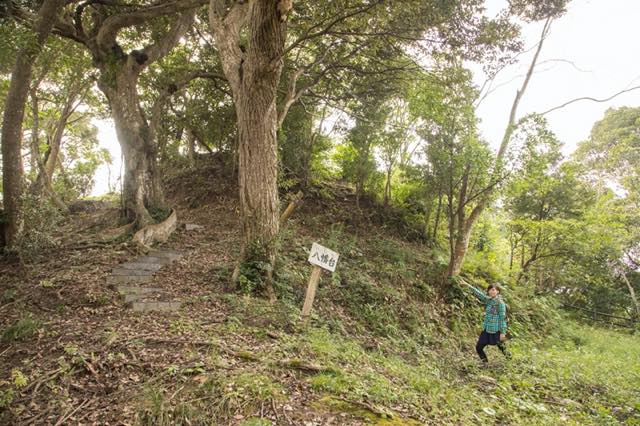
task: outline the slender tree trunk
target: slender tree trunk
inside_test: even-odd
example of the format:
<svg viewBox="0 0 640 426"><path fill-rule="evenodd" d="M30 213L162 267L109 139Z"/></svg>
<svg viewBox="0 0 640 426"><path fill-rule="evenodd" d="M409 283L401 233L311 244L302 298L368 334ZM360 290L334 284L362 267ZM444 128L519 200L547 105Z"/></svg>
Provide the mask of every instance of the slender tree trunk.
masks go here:
<svg viewBox="0 0 640 426"><path fill-rule="evenodd" d="M37 174L40 169L40 160L39 137L40 128L39 119L39 106L37 92L37 88L33 88L30 92L32 120L31 138L30 155L30 166L32 174Z"/></svg>
<svg viewBox="0 0 640 426"><path fill-rule="evenodd" d="M509 239L510 241L510 249L509 266L509 270L512 271L513 269L513 263L515 254L515 250L517 249L516 243L517 245L516 239L513 232L512 231Z"/></svg>
<svg viewBox="0 0 640 426"><path fill-rule="evenodd" d="M622 279L625 283L627 287L631 297L635 309L635 313L633 317L634 322L640 320L640 304L636 296L635 291L632 285L625 274L624 270L621 270L620 275Z"/></svg>
<svg viewBox="0 0 640 426"><path fill-rule="evenodd" d="M38 168L38 174L30 191L36 196L41 196L42 192L46 190L56 206L64 211L68 210L66 206L53 190L52 183L54 172L59 159L59 155L62 145L65 128L69 118L75 109L75 103L80 91L76 91L69 95L57 121L56 122L52 134L48 139L48 149L44 161L38 156L37 160Z"/></svg>
<svg viewBox="0 0 640 426"><path fill-rule="evenodd" d="M387 170L386 176L386 180L384 194L384 207L388 207L390 203L391 193L391 181L392 169L390 166Z"/></svg>
<svg viewBox="0 0 640 426"><path fill-rule="evenodd" d="M440 218L441 218L442 201L443 195L443 194L440 188L438 198L438 203L436 211L434 226L433 235L433 239L434 243L436 243L438 234Z"/></svg>
<svg viewBox="0 0 640 426"><path fill-rule="evenodd" d="M424 210L424 231L423 231L425 238L429 239L431 236L431 227L430 229L431 216L433 209L433 201L431 198Z"/></svg>
<svg viewBox="0 0 640 426"><path fill-rule="evenodd" d="M55 22L57 11L64 5L64 0L45 0L40 8L35 26L36 32L36 39L27 47L18 53L16 62L13 68L11 81L5 103L1 137L3 169L3 199L6 221L5 233L6 247L9 251L15 251L22 232L23 225L21 217L20 201L23 189L23 167L21 154L22 138L22 126L27 98L32 74L33 64L46 40Z"/></svg>
<svg viewBox="0 0 640 426"><path fill-rule="evenodd" d="M45 190L56 207L64 212L68 212L68 207L55 192L52 187L51 181L53 172L52 168L50 177L45 173L46 167L40 156L39 137L40 130L39 119L39 110L37 92L37 86L31 90L30 97L31 97L32 119L33 123L31 132L30 163L32 173L36 173L36 177L29 191L35 196L40 197ZM48 152L47 161L51 160L51 154ZM61 141L62 135L57 142ZM54 142L56 140L54 135Z"/></svg>

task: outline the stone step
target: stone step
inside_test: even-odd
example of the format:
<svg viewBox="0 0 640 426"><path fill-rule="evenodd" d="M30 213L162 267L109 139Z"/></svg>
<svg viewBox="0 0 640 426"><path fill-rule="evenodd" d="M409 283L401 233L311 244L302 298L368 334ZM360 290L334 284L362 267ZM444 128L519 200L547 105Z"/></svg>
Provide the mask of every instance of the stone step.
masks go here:
<svg viewBox="0 0 640 426"><path fill-rule="evenodd" d="M179 252L171 250L152 250L146 255L153 257L159 257L163 258L168 259L172 261L179 259L183 256L183 254Z"/></svg>
<svg viewBox="0 0 640 426"><path fill-rule="evenodd" d="M107 280L107 285L113 285L131 283L143 283L151 281L152 277L151 275L112 275L107 277L106 282Z"/></svg>
<svg viewBox="0 0 640 426"><path fill-rule="evenodd" d="M146 296L155 295L162 293L163 289L155 287L145 287L123 286L118 286L117 289L120 294L124 296L124 300L125 304L137 301Z"/></svg>
<svg viewBox="0 0 640 426"><path fill-rule="evenodd" d="M154 271L148 270L132 269L128 269L117 267L119 268L114 268L112 271L112 276L149 276L153 275Z"/></svg>
<svg viewBox="0 0 640 426"><path fill-rule="evenodd" d="M163 264L152 263L148 262L138 262L137 260L134 262L129 262L118 265L117 269L138 270L157 271L162 268Z"/></svg>
<svg viewBox="0 0 640 426"><path fill-rule="evenodd" d="M164 302L160 301L140 302L136 302L134 301L131 305L134 312L149 312L154 311L167 312L179 310L181 306L181 302Z"/></svg>
<svg viewBox="0 0 640 426"><path fill-rule="evenodd" d="M126 286L122 285L117 287L117 290L122 294L138 294L140 295L153 293L158 292L162 292L163 290L162 288L152 287L146 287Z"/></svg>
<svg viewBox="0 0 640 426"><path fill-rule="evenodd" d="M143 256L136 259L135 258L135 262L142 263L150 263L154 264L165 265L171 263L170 259L165 257L147 256Z"/></svg>

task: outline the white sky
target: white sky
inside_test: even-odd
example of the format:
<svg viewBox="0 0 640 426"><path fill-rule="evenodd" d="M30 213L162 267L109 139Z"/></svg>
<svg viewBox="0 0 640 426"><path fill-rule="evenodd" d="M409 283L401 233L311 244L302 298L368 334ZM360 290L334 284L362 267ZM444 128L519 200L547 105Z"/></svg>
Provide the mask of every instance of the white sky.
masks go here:
<svg viewBox="0 0 640 426"><path fill-rule="evenodd" d="M519 108L518 117L534 112L542 112L576 98L588 96L599 99L604 99L626 88L640 85L640 24L640 0L572 0L567 13L555 22L540 54L538 71L533 75ZM602 118L609 107L640 106L640 89L620 95L607 103L580 101L546 115L550 127L565 145L565 153L572 152L578 142L587 139L594 123ZM484 100L477 112L482 121L480 127L483 135L493 146L497 146L502 137L516 90L520 87L534 50L520 57L520 62L502 71L494 85L497 89ZM526 26L523 32L527 51L539 41L542 28L542 23ZM503 0L489 0L488 5L493 9L505 3ZM476 82L480 86L485 79L476 73ZM572 62L544 62L559 59Z"/></svg>
<svg viewBox="0 0 640 426"><path fill-rule="evenodd" d="M587 96L599 99L606 98L624 89L640 84L640 0L573 0L566 15L555 22L540 55L538 71L534 74L519 107L519 118L531 112L542 112L575 98ZM586 139L594 123L602 118L607 108L623 106L640 107L640 89L623 94L605 103L580 101L546 115L551 128L565 145L565 153L571 153L578 142ZM534 50L521 56L519 63L507 68L500 73L493 85L495 89L482 103L477 112L481 122L481 133L494 146L498 145L504 131L514 95L520 86ZM111 166L112 182L119 176L121 155L112 123L102 122L98 123L100 144L111 152L115 163ZM524 27L525 50L537 44L543 24L532 24ZM104 166L97 173L93 195L107 192L107 170ZM490 11L498 10L506 2L502 0L488 0L487 5ZM476 82L480 87L485 78L477 71ZM544 62L558 59L571 62Z"/></svg>

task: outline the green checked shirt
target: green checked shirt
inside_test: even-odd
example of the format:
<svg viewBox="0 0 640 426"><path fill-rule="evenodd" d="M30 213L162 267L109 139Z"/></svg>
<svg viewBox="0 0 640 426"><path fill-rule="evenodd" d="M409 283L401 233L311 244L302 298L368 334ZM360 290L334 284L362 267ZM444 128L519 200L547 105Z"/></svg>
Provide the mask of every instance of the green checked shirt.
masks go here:
<svg viewBox="0 0 640 426"><path fill-rule="evenodd" d="M491 298L483 292L474 287L470 287L476 297L482 301L485 305L485 315L483 324L484 330L488 333L495 333L499 331L503 334L506 334L507 330L506 311L506 306L499 296L493 299Z"/></svg>

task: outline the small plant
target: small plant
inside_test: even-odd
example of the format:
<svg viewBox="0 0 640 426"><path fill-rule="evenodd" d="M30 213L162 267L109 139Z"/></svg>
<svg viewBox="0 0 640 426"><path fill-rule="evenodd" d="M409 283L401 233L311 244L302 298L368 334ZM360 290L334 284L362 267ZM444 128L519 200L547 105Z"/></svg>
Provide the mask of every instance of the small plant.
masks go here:
<svg viewBox="0 0 640 426"><path fill-rule="evenodd" d="M3 292L2 297L2 302L12 302L16 300L17 292L15 289L8 289Z"/></svg>
<svg viewBox="0 0 640 426"><path fill-rule="evenodd" d="M4 342L19 341L24 340L30 337L36 333L41 327L41 323L30 316L26 316L28 317L23 318L3 331L1 339Z"/></svg>
<svg viewBox="0 0 640 426"><path fill-rule="evenodd" d="M11 376L13 383L14 386L19 389L24 387L26 386L28 382L27 377L23 374L21 370L17 369L13 369L11 372Z"/></svg>
<svg viewBox="0 0 640 426"><path fill-rule="evenodd" d="M13 401L16 395L17 390L25 387L28 383L28 379L21 370L15 368L11 370L10 381L0 381L0 386L5 386L7 389L0 389L0 408L5 408L9 406Z"/></svg>
<svg viewBox="0 0 640 426"><path fill-rule="evenodd" d="M43 288L53 288L55 285L53 281L44 279L46 280L40 280L40 286Z"/></svg>

